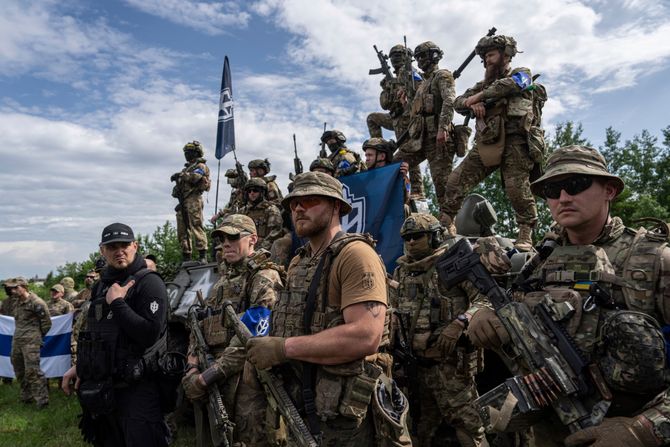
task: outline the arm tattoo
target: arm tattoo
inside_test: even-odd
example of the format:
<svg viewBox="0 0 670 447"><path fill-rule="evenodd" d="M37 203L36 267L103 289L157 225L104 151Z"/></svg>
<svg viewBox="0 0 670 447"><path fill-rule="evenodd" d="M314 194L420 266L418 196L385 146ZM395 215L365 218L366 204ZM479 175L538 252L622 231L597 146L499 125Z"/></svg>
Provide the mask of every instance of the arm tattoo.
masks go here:
<svg viewBox="0 0 670 447"><path fill-rule="evenodd" d="M377 318L381 313L379 308L381 305L381 303L373 301L369 301L364 303L367 310L371 313L374 318Z"/></svg>

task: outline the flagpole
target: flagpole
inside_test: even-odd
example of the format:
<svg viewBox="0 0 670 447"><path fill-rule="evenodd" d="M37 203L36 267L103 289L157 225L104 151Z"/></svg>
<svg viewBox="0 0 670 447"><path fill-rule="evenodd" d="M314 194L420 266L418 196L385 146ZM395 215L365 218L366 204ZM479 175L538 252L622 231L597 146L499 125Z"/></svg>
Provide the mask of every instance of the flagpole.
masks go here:
<svg viewBox="0 0 670 447"><path fill-rule="evenodd" d="M220 169L220 159L218 160L217 171L217 178L216 187L215 206L215 210L214 212L215 216L218 211L218 205L219 189Z"/></svg>

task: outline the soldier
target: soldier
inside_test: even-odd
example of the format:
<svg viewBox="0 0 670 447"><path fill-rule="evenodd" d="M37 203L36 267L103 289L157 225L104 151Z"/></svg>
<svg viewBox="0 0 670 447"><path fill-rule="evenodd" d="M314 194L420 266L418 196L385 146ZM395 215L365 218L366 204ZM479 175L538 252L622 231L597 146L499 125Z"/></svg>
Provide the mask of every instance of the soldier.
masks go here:
<svg viewBox="0 0 670 447"><path fill-rule="evenodd" d="M246 205L239 213L249 216L254 222L256 226L258 238L257 246L262 249L270 250L273 242L284 234L281 213L278 207L274 205L265 199L267 192L267 184L262 178L252 178L246 184L244 188Z"/></svg>
<svg viewBox="0 0 670 447"><path fill-rule="evenodd" d="M478 396L474 376L482 366L483 352L461 339L468 322L465 312L470 308L488 304L486 298L473 291L459 288L447 289L439 283L435 267L436 260L456 241L452 237L442 246L443 228L435 217L429 214L412 213L404 222L400 232L404 242L404 255L397 260L398 266L392 276L399 286L390 289L390 301L399 324L394 325L394 353L398 348L400 339L412 348L410 352L416 359L416 365L399 365L403 374L396 374L396 379L407 384L413 421L415 446L432 446L440 423L444 421L456 430L456 435L462 446L476 446L487 445L481 420L472 403ZM417 371L412 374L413 366Z"/></svg>
<svg viewBox="0 0 670 447"><path fill-rule="evenodd" d="M316 158L310 165L309 172L321 172L333 176L335 175L335 168L332 162L327 158Z"/></svg>
<svg viewBox="0 0 670 447"><path fill-rule="evenodd" d="M526 68L510 68L510 61L517 52L516 41L510 37L498 35L480 38L475 50L484 62L486 71L485 78L456 99L455 106L460 113L473 113L477 118L475 146L449 177L447 183L447 201L442 207L441 221L453 235L456 230L453 220L467 194L486 177L499 168L503 179L506 193L515 211L519 231L515 246L525 252L532 248L532 230L537 220L536 204L530 189L530 174L536 163L541 163L544 151L544 139L534 101L539 94L530 88L533 84L530 70Z"/></svg>
<svg viewBox="0 0 670 447"><path fill-rule="evenodd" d="M372 246L372 240L365 235L344 233L340 225L341 216L351 211L351 206L343 197L341 183L329 175L317 172L307 172L294 177L294 190L283 199L283 208L290 208L297 236L309 239L307 243L292 260L288 270L287 290L283 292L273 311L271 336L250 338L246 346L248 359L258 370L281 365L276 371L281 374L294 401L304 403L304 418L313 433L322 433L322 446L371 446L374 441L374 430L370 404L375 381L371 376L380 373L376 363L365 361L367 355L390 360L386 354L377 354L380 345L389 343L385 334L387 306L385 268Z"/></svg>
<svg viewBox="0 0 670 447"><path fill-rule="evenodd" d="M199 261L205 263L207 254L207 238L203 226L203 204L202 193L209 190L211 185L209 168L207 166L202 145L196 140L185 145L183 149L186 162L184 168L171 176L171 181L176 182L171 196L179 199L179 204L175 207L178 237L181 245L183 262L191 261L192 244L191 237L195 238L195 246L199 254Z"/></svg>
<svg viewBox="0 0 670 447"><path fill-rule="evenodd" d="M382 138L382 127L394 131L397 142L408 129L410 121L410 109L408 105L412 102L415 92L421 81L421 77L415 74L412 68L411 73L407 69L413 53L403 45L396 45L389 51L389 57L396 76L393 80L381 79L382 90L379 101L382 108L389 113L374 112L369 114L367 118L367 124L371 138ZM414 197L423 198L424 194L422 178L420 168L417 164L410 169L411 187L411 193Z"/></svg>
<svg viewBox="0 0 670 447"><path fill-rule="evenodd" d="M49 314L52 316L56 316L74 312L74 308L72 304L64 299L64 290L63 285L57 284L50 288L51 301L48 306Z"/></svg>
<svg viewBox="0 0 670 447"><path fill-rule="evenodd" d="M223 208L221 209L210 218L210 223L215 225L219 219L226 216L226 215L239 213L239 211L245 206L244 197L244 192L242 182L240 181L238 173L236 169L228 169L225 174L228 183L231 187L231 191L229 200Z"/></svg>
<svg viewBox="0 0 670 447"><path fill-rule="evenodd" d="M28 291L28 283L24 278L18 277L4 281L4 287L16 298L16 302L13 316L15 320L15 330L12 343L11 360L16 377L21 387L20 400L25 403L36 402L38 409L46 407L49 402L49 397L46 379L40 367L40 350L45 336L51 327L51 321L49 311L45 302L32 292Z"/></svg>
<svg viewBox="0 0 670 447"><path fill-rule="evenodd" d="M371 138L363 143L363 147L367 169L370 170L383 167L392 163L393 157L393 153L396 149L395 142L386 140L382 138ZM410 190L410 181L408 177L409 166L407 162L403 161L400 164L400 175L403 179L404 183L404 204L409 206ZM408 215L409 211L405 213Z"/></svg>
<svg viewBox="0 0 670 447"><path fill-rule="evenodd" d="M574 311L562 323L586 359L597 366L613 398L601 424L571 434L555 415L533 426L536 439L543 439L543 445L553 446L566 445L648 447L670 444L670 393L666 388L665 342L658 326L670 323L668 308L670 296L670 251L667 234L626 228L619 217L609 215L610 203L624 190L624 182L618 176L609 173L605 159L594 149L583 146L568 146L557 149L548 159L546 173L529 186L533 193L545 199L556 224L553 234L547 234L557 245L547 257L538 259L524 289L514 297L532 307L538 296L547 297L549 304L568 301ZM468 334L475 344L489 348L496 348L508 342L509 335L494 312L489 309L479 309L471 318ZM579 285L579 278L587 278L593 285L585 289Z"/></svg>
<svg viewBox="0 0 670 447"><path fill-rule="evenodd" d="M72 303L76 297L78 293L75 289L75 282L73 278L69 277L64 277L60 282L64 289L64 299L69 302Z"/></svg>
<svg viewBox="0 0 670 447"><path fill-rule="evenodd" d="M408 162L411 169L416 168L423 160L428 160L435 188L438 204L444 204L446 191L444 180L451 172L455 150L452 121L453 115L453 104L455 93L455 82L450 71L439 68L438 64L443 55L442 50L434 43L429 40L420 44L415 48L414 53L418 66L423 72L423 80L419 86L411 103L411 119L408 133L409 141L401 145L395 156L395 160L402 160ZM419 178L411 178L412 185L421 182L420 170ZM406 101L411 100L407 96Z"/></svg>
<svg viewBox="0 0 670 447"><path fill-rule="evenodd" d="M75 313L73 317L73 328L71 342L72 364L76 364L77 340L80 332L86 329L86 325L88 310L89 309L93 285L99 280L100 273L106 265L105 257L99 257L95 262L95 267L87 273L85 280L86 288L79 293L78 298L75 303L80 301L79 308L75 308Z"/></svg>
<svg viewBox="0 0 670 447"><path fill-rule="evenodd" d="M216 363L208 368L198 364L195 342L193 336L189 350L187 372L182 381L186 395L196 406L196 419L203 419L202 409L198 401L206 395L208 386L215 383L219 384L222 396L226 396L225 405L232 415L231 419L235 422L234 441L250 446L268 446L268 434L265 429L266 408L267 404L264 393L259 389L249 385L240 379L245 357L244 347L231 344L231 331L222 324L221 313L225 300L235 303L238 313L243 313L249 309L270 308L276 303L282 283L279 268L269 260L269 253L265 250L254 251L258 239L255 224L248 216L236 214L225 217L221 226L211 233L221 246L224 261L226 265L225 271L213 288L205 304L213 311L202 322L202 331ZM214 445L219 445L220 440L212 439ZM204 435L197 432L199 439ZM196 426L202 425L196 420Z"/></svg>
<svg viewBox="0 0 670 447"><path fill-rule="evenodd" d="M18 299L15 295L11 293L11 289L6 286L4 286L6 297L0 304L0 315L13 316L15 307Z"/></svg>
<svg viewBox="0 0 670 447"><path fill-rule="evenodd" d="M280 189L275 181L276 177L275 175L270 176L266 175L270 172L271 164L268 159L258 159L250 161L248 164L249 172L251 178L261 178L267 183L267 195L266 200L280 208L283 196Z"/></svg>
<svg viewBox="0 0 670 447"><path fill-rule="evenodd" d="M321 142L327 145L331 153L329 159L335 168L335 178L367 170L365 164L357 153L349 150L344 143L346 142L346 138L343 133L338 130L328 130L321 135Z"/></svg>

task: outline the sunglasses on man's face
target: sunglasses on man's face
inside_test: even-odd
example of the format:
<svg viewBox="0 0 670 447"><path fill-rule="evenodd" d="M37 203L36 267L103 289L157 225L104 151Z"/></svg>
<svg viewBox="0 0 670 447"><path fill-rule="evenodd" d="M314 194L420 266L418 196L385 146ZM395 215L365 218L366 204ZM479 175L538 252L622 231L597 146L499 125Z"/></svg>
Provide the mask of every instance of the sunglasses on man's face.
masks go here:
<svg viewBox="0 0 670 447"><path fill-rule="evenodd" d="M291 200L290 205L290 209L294 212L298 205L299 205L306 210L311 208L320 204L322 199L318 196L305 196L303 197L296 197Z"/></svg>
<svg viewBox="0 0 670 447"><path fill-rule="evenodd" d="M251 193L261 193L262 191L261 189L257 188L248 188L248 192Z"/></svg>
<svg viewBox="0 0 670 447"><path fill-rule="evenodd" d="M406 242L413 240L418 240L424 237L428 233L411 233L402 236L403 240Z"/></svg>
<svg viewBox="0 0 670 447"><path fill-rule="evenodd" d="M564 180L552 182L548 182L543 185L543 193L546 198L551 199L559 199L562 189L568 194L572 196L579 194L589 188L593 182L593 178L589 176L581 175L570 177Z"/></svg>
<svg viewBox="0 0 670 447"><path fill-rule="evenodd" d="M87 274L86 279L96 279L96 276L88 275Z"/></svg>
<svg viewBox="0 0 670 447"><path fill-rule="evenodd" d="M242 233L234 234L235 235L225 234L225 233L219 237L220 242L224 242L227 240L231 242L235 242L240 240L241 238L249 235L249 233L243 232Z"/></svg>

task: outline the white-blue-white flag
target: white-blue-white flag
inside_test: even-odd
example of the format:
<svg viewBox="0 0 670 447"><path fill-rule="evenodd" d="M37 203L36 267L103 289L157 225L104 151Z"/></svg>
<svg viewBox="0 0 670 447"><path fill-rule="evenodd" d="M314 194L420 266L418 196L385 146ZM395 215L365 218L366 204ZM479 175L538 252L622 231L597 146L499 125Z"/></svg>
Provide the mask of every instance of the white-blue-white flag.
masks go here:
<svg viewBox="0 0 670 447"><path fill-rule="evenodd" d="M51 318L52 326L44 340L44 346L41 348L40 357L41 355L40 366L46 377L61 377L71 367L71 353L70 349L72 332L73 313L57 316ZM0 377L15 377L14 371L10 360L12 342L15 326L14 318L0 315Z"/></svg>

